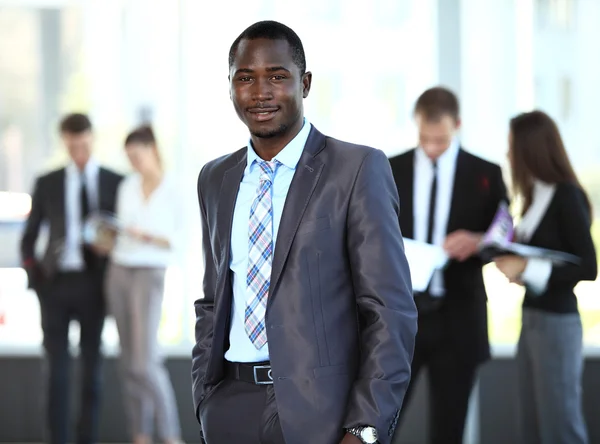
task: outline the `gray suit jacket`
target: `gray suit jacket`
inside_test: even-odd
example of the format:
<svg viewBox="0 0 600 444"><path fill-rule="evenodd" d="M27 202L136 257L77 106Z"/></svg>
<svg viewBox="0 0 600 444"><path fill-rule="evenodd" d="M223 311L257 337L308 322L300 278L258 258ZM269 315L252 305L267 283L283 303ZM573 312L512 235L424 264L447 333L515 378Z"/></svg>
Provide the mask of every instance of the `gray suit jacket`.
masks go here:
<svg viewBox="0 0 600 444"><path fill-rule="evenodd" d="M338 444L348 426L369 425L376 426L382 444L390 443L408 384L417 325L417 314L412 294L410 276L398 220L399 208L398 195L387 158L381 151L340 141L324 136L313 126L289 190L282 217L274 254L266 318L269 350L280 422L287 444ZM192 379L196 413L201 402L209 402L209 396L224 376L224 354L228 347L232 293L230 261L232 219L239 185L246 165L246 147L236 152L208 163L199 174L198 190L201 213L205 262L204 298L196 301L196 344L193 350Z"/></svg>

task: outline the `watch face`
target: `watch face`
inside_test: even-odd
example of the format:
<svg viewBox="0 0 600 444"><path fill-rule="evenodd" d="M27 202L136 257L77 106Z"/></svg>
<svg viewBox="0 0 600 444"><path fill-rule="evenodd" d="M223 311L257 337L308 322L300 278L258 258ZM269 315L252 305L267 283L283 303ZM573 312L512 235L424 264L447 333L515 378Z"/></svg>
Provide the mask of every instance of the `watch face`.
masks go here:
<svg viewBox="0 0 600 444"><path fill-rule="evenodd" d="M378 438L376 429L372 427L366 427L361 431L360 436L361 440L362 439L364 443L368 444L372 444L376 443Z"/></svg>

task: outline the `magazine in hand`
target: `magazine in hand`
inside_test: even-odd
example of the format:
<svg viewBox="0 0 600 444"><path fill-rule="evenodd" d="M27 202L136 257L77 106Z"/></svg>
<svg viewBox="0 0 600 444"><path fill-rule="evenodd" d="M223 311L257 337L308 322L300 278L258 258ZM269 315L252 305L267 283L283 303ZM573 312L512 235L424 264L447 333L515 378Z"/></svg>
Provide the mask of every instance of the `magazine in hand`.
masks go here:
<svg viewBox="0 0 600 444"><path fill-rule="evenodd" d="M86 244L96 246L105 250L111 250L113 247L117 236L123 229L122 225L113 213L106 212L96 212L87 217L84 224L82 234L83 242Z"/></svg>
<svg viewBox="0 0 600 444"><path fill-rule="evenodd" d="M479 254L482 259L486 261L490 261L499 256L512 254L527 258L539 258L551 260L555 264L571 263L578 264L581 260L576 256L568 253L536 247L512 242L514 231L513 219L505 202L501 202L496 213L492 223L488 230L484 235L479 247Z"/></svg>

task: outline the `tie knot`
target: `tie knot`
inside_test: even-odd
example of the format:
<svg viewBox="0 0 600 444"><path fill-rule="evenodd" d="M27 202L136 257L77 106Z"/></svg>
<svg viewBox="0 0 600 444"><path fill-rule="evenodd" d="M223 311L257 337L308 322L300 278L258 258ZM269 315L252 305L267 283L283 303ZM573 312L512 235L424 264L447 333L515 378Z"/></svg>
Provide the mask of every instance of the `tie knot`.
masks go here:
<svg viewBox="0 0 600 444"><path fill-rule="evenodd" d="M261 175L261 180L267 180L272 183L275 171L279 163L276 159L272 161L261 161L257 163L261 169L262 174Z"/></svg>

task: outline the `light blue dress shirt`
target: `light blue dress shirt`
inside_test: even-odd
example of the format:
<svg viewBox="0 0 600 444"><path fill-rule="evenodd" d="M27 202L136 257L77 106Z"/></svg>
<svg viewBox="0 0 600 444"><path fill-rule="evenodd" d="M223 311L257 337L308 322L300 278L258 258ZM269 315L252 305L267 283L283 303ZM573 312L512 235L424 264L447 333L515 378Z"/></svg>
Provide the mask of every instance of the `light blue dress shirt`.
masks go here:
<svg viewBox="0 0 600 444"><path fill-rule="evenodd" d="M246 283L248 264L249 242L249 222L251 206L257 195L257 191L259 186L260 168L256 163L261 161L249 141L247 152L247 165L245 169L238 193L234 211L231 240L231 257L230 268L233 273L233 294L232 315L230 335L230 348L225 354L225 359L231 362L259 362L269 360L268 342L261 349L257 349L250 340L245 330L244 317L247 300L249 296ZM289 188L311 129L310 123L305 119L302 129L274 159L280 163L275 171L272 192L273 216L273 238L274 248L285 202Z"/></svg>

